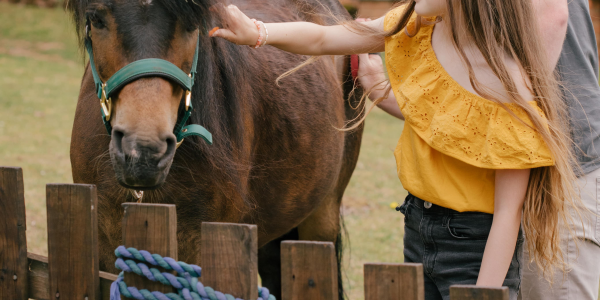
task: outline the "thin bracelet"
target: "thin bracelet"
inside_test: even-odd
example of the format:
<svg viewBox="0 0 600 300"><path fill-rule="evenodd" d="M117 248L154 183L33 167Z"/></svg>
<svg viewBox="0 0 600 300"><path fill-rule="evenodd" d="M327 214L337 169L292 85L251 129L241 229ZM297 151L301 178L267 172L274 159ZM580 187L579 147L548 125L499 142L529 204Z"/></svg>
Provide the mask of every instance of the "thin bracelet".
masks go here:
<svg viewBox="0 0 600 300"><path fill-rule="evenodd" d="M265 36L262 32L262 28L265 28L265 32L266 31L266 27L264 23L261 21L257 21L258 26L260 34L260 37L258 41L257 40L257 45L254 49L262 47L265 43L263 43L263 39Z"/></svg>
<svg viewBox="0 0 600 300"><path fill-rule="evenodd" d="M255 49L256 49L262 46L262 37L263 39L261 28L261 23L263 23L254 19L251 19L255 24L257 27L259 34L256 45L254 46L249 46L254 48Z"/></svg>
<svg viewBox="0 0 600 300"><path fill-rule="evenodd" d="M267 25L261 22L265 30L266 36L265 35L265 40L262 46L267 45L267 43L269 35L268 30L266 26Z"/></svg>

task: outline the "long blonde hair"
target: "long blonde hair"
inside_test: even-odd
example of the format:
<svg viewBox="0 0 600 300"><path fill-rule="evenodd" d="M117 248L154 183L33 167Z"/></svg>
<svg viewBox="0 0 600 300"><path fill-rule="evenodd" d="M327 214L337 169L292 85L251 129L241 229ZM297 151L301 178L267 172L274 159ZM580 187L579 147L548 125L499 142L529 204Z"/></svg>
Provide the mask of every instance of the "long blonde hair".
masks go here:
<svg viewBox="0 0 600 300"><path fill-rule="evenodd" d="M444 21L449 22L453 43L468 68L470 81L473 87L480 95L499 104L516 117L494 93L489 92L476 78L471 64L463 49L466 43L475 44L489 66L502 84L512 102L525 111L533 124L533 129L540 133L551 152L555 162L554 166L532 169L525 198L523 214L523 229L527 243L527 249L531 257L546 278L551 278L556 267L564 271L566 267L560 243L563 225L573 225L573 218L569 211L569 207L573 209L576 215L582 216L579 210L581 200L574 186L576 178L574 168L578 168L572 152L567 109L561 93L557 76L548 64L539 34L531 1L523 0L447 0L447 14ZM506 55L519 63L523 74L530 82L530 89L538 105L546 116L545 120L518 92L517 87L507 68L505 60ZM415 0L407 1L404 14L392 30L382 35L387 37L403 33L409 35L406 27L414 13ZM365 32L364 26L353 23L352 27ZM383 100L375 98L373 106ZM389 85L385 94L389 93ZM418 24L414 30L419 30ZM571 227L567 226L569 233Z"/></svg>

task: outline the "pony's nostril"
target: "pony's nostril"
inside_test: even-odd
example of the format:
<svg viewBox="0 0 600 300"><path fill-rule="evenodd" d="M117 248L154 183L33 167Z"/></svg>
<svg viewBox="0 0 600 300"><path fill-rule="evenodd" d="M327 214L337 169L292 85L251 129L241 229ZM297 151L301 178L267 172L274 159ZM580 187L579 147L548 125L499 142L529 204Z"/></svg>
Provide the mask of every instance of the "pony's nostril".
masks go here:
<svg viewBox="0 0 600 300"><path fill-rule="evenodd" d="M177 143L176 139L174 135L169 135L165 140L166 146L166 150L161 158L159 163L159 167L164 167L168 165L171 161L176 150L176 143Z"/></svg>
<svg viewBox="0 0 600 300"><path fill-rule="evenodd" d="M115 149L118 153L122 155L123 154L122 143L124 136L124 135L123 131L113 128L112 134L112 138L114 143Z"/></svg>
<svg viewBox="0 0 600 300"><path fill-rule="evenodd" d="M176 140L175 136L170 136L166 138L167 150L166 148L165 156L169 156L173 154L176 149L177 140Z"/></svg>

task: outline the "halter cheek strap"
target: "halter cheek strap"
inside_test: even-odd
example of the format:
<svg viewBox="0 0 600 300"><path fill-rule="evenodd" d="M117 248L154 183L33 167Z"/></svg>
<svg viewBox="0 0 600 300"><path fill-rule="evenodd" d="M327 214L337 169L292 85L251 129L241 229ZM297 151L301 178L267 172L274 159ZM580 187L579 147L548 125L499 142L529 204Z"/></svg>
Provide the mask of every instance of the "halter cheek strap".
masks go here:
<svg viewBox="0 0 600 300"><path fill-rule="evenodd" d="M116 91L122 88L126 85L138 79L146 77L162 77L170 80L178 84L186 91L185 96L185 110L179 121L174 128L174 133L177 139L177 146L181 145L185 137L194 135L199 136L205 140L208 144L212 144L212 136L210 132L203 127L197 124L185 125L193 110L191 99L191 94L195 80L198 57L200 36L198 36L198 40L193 60L190 74L187 74L178 67L170 62L162 59L152 58L135 61L122 68L113 75L104 83L101 80L95 65L91 38L88 34L88 25L86 29L85 46L90 58L90 64L98 98L100 99L102 110L102 119L109 135L111 135L112 127L110 123L110 119L112 114L112 102L111 98Z"/></svg>

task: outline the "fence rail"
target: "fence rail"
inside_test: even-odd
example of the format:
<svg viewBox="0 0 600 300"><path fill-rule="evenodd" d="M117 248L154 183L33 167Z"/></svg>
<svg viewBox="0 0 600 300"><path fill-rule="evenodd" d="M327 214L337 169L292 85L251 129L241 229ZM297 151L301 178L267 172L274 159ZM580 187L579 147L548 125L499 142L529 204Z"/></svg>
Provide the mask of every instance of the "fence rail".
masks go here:
<svg viewBox="0 0 600 300"><path fill-rule="evenodd" d="M95 186L78 184L47 184L48 242L48 258L28 252L25 235L26 227L22 169L0 167L0 299L24 300L28 298L42 300L76 299L87 300L108 300L111 283L117 279L116 275L99 271L97 239L97 199ZM202 281L206 285L244 299L255 299L258 293L257 242L257 229L256 225L220 223L202 223L201 259L203 268ZM286 241L281 243L282 275L282 300L304 299L332 300L337 298L337 262L333 243L328 242ZM177 220L175 205L124 203L123 240L126 247L133 247L177 259L177 240L176 236ZM365 300L380 300L395 299L424 300L423 269L420 264L365 264ZM450 291L452 300L508 300L508 288L477 288L473 286L453 286ZM135 275L126 275L124 280L130 286L171 293L171 289Z"/></svg>

